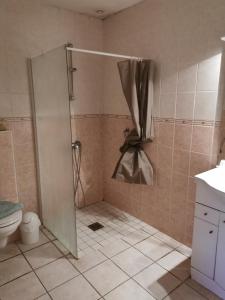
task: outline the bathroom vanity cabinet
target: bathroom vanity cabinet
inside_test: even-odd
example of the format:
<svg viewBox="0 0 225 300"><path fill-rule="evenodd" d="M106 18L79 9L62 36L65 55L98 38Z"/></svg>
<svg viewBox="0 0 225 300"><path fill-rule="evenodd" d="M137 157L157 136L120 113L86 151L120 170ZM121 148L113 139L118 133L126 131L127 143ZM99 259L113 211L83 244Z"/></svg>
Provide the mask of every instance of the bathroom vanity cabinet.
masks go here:
<svg viewBox="0 0 225 300"><path fill-rule="evenodd" d="M214 169L196 176L197 189L196 192L196 200L194 224L194 230L193 234L191 272L192 278L225 300L225 188L225 170L219 169L221 167ZM214 176L224 176L221 178L214 178Z"/></svg>

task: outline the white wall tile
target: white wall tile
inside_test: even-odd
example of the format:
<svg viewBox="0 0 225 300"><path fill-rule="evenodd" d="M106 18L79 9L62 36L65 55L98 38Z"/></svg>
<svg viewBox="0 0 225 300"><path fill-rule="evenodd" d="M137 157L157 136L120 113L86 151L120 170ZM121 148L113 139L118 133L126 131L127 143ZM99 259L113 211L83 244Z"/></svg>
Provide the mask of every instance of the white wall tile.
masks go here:
<svg viewBox="0 0 225 300"><path fill-rule="evenodd" d="M200 91L217 91L218 89L219 78L220 74L221 58L221 53L217 55L213 56L199 63L198 73L197 84L197 90Z"/></svg>
<svg viewBox="0 0 225 300"><path fill-rule="evenodd" d="M17 116L16 117L30 116L30 102L28 98L29 91L27 65L27 58L39 55L49 50L57 47L68 42L72 42L82 48L102 49L103 42L102 21L95 18L77 14L74 12L53 7L46 5L41 1L30 2L29 0L24 0L23 5L13 0L1 0L0 17L0 34L1 38L0 45L0 93L12 93L12 108L8 108L10 103L0 103L1 117ZM75 80L75 87L79 92L74 109L74 113L101 113L102 105L102 67L99 61L99 57L85 55L82 59L75 54L78 60L79 70L78 69L79 78ZM4 98L0 97L0 101L4 102Z"/></svg>
<svg viewBox="0 0 225 300"><path fill-rule="evenodd" d="M194 92L196 87L196 81L197 69L197 65L191 65L193 66L183 67L183 68L179 70L178 79L178 92Z"/></svg>
<svg viewBox="0 0 225 300"><path fill-rule="evenodd" d="M30 96L27 94L11 94L12 102L12 116L15 117L27 116L31 116L31 103Z"/></svg>
<svg viewBox="0 0 225 300"><path fill-rule="evenodd" d="M194 93L180 93L179 95L178 93L176 104L176 118L179 119L187 119L191 120L193 119L194 107L194 101L195 97Z"/></svg>
<svg viewBox="0 0 225 300"><path fill-rule="evenodd" d="M177 68L173 60L170 64L169 62L163 64L161 68L161 92L164 93L172 93L176 92L177 84Z"/></svg>
<svg viewBox="0 0 225 300"><path fill-rule="evenodd" d="M165 118L174 118L175 116L175 108L176 94L174 93L170 93L172 94L161 94L160 97L160 117Z"/></svg>
<svg viewBox="0 0 225 300"><path fill-rule="evenodd" d="M194 119L197 120L213 120L215 119L217 103L217 92L198 92L196 96L195 104Z"/></svg>
<svg viewBox="0 0 225 300"><path fill-rule="evenodd" d="M12 115L12 95L8 93L0 93L0 117L11 117Z"/></svg>

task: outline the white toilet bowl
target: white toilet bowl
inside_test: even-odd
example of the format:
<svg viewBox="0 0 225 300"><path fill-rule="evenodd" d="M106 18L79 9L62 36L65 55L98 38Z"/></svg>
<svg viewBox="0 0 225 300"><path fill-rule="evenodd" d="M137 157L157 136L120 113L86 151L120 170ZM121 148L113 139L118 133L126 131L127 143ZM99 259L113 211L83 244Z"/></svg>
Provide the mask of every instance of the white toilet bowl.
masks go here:
<svg viewBox="0 0 225 300"><path fill-rule="evenodd" d="M9 236L14 233L20 224L22 220L22 210L18 210L10 215L1 219L0 220L0 248L4 248L7 245L8 239Z"/></svg>

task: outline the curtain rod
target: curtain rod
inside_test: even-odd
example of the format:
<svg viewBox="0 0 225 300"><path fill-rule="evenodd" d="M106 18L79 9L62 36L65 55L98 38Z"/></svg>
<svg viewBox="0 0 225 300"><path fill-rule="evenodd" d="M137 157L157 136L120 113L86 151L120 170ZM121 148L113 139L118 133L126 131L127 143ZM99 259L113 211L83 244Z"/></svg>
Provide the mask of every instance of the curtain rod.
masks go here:
<svg viewBox="0 0 225 300"><path fill-rule="evenodd" d="M90 50L76 48L68 47L66 49L71 51L85 53L99 55L113 57L129 59L140 60L144 59L142 58L131 56L129 56L117 54L105 52L94 51Z"/></svg>

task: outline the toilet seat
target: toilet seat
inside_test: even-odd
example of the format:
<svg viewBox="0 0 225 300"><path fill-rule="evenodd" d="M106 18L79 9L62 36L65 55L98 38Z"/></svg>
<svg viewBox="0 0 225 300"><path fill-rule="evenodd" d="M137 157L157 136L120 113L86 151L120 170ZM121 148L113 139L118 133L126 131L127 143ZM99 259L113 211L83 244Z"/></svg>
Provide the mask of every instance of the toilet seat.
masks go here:
<svg viewBox="0 0 225 300"><path fill-rule="evenodd" d="M19 218L20 220L22 216L22 210L19 210L15 212L8 216L4 218L0 219L0 228L6 227L11 225L17 222L18 222Z"/></svg>

